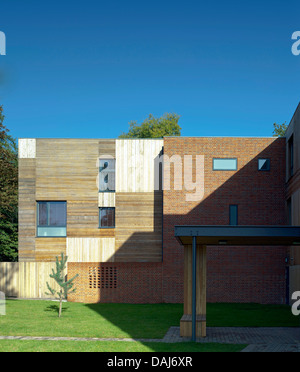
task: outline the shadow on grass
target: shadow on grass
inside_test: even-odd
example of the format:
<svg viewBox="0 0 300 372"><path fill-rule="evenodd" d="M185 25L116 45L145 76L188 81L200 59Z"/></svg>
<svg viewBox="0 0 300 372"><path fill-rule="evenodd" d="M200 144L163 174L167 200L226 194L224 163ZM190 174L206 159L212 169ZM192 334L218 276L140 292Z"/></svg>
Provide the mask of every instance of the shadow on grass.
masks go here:
<svg viewBox="0 0 300 372"><path fill-rule="evenodd" d="M59 303L51 305L50 305L46 307L44 311L47 312L52 312L57 314L58 316L59 310ZM69 308L70 307L66 306L63 302L62 309L62 313L66 312Z"/></svg>
<svg viewBox="0 0 300 372"><path fill-rule="evenodd" d="M178 327L183 310L183 304L117 304L98 303L84 305L98 314L103 319L108 322L110 327L116 329L116 334L122 332L124 338L147 339L162 339L166 334L170 327L174 326ZM291 314L289 305L266 305L250 303L207 303L207 327L299 327L299 319ZM161 345L153 343L152 347L154 351L161 351ZM185 341L178 345L178 349L182 344L182 351L188 351L184 345L190 343ZM142 343L149 346L145 339ZM218 342L215 346L218 352ZM120 337L111 335L107 337ZM193 348L189 347L191 352Z"/></svg>
<svg viewBox="0 0 300 372"><path fill-rule="evenodd" d="M94 311L111 324L111 327L119 331L121 330L125 337L135 338L162 339L165 335L171 326L176 326L179 324L183 309L183 304L121 304L99 303L95 303L93 304L86 304L85 306Z"/></svg>

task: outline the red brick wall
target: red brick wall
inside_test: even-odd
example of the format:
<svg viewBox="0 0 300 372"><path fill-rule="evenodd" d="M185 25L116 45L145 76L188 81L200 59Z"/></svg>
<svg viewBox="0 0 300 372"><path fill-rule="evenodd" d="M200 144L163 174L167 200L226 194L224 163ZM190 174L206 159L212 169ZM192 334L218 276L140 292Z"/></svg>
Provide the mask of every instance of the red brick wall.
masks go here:
<svg viewBox="0 0 300 372"><path fill-rule="evenodd" d="M285 140L270 138L181 138L171 137L165 138L164 153L169 156L176 155L200 155L205 155L205 187L204 198L199 202L186 201L185 197L186 191L173 191L171 177L171 190L164 192L164 199L163 274L163 301L168 302L183 302L183 249L174 237L174 225L229 225L229 204L237 204L239 225L283 225L287 223L285 208ZM285 265L286 247L212 247L208 247L207 278L207 300L211 302L244 302L283 303L285 298ZM213 171L212 166L213 157L238 157L238 171ZM271 172L264 172L258 171L257 158L271 158Z"/></svg>
<svg viewBox="0 0 300 372"><path fill-rule="evenodd" d="M174 237L174 225L227 225L229 221L229 204L238 204L239 225L283 225L287 223L285 208L285 140L270 138L165 138L164 151L168 156L177 155L204 155L205 159L204 198L199 202L185 201L186 190L174 191L172 181L170 190L165 190L163 197L163 263L68 263L68 277L79 274L76 280L77 291L69 296L69 301L92 302L142 303L183 302L183 248ZM230 247L218 246L207 248L207 301L212 302L240 302L283 303L285 299L285 267L286 247ZM212 171L212 157L238 157L238 171ZM261 172L257 171L257 159L261 158L271 158L271 172ZM105 272L104 277L106 284L97 284L97 275ZM99 274L90 274L90 268Z"/></svg>
<svg viewBox="0 0 300 372"><path fill-rule="evenodd" d="M69 294L68 301L88 303L104 302L113 303L162 303L162 263L101 263L95 262L80 263L68 262L68 279L78 274L80 275L74 280L76 292Z"/></svg>

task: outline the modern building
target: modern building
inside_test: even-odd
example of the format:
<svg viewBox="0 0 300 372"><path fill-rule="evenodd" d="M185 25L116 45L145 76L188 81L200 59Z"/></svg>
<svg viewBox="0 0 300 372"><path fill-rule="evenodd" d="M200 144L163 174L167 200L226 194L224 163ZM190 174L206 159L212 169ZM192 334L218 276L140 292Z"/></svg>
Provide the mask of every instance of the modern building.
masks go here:
<svg viewBox="0 0 300 372"><path fill-rule="evenodd" d="M68 275L80 274L76 281L77 291L69 296L69 301L89 302L170 303L184 302L184 281L188 279L184 267L184 250L180 241L175 235L175 226L254 226L281 227L300 224L300 107L299 105L283 138L240 137L168 137L157 139L19 139L19 261L50 262L63 252L68 256ZM206 266L203 270L207 285L206 298L207 302L229 302L288 303L291 291L300 290L299 270L300 266L300 253L297 240L290 246L265 240L263 245L253 245L245 238L240 245L229 245L225 239L206 243Z"/></svg>

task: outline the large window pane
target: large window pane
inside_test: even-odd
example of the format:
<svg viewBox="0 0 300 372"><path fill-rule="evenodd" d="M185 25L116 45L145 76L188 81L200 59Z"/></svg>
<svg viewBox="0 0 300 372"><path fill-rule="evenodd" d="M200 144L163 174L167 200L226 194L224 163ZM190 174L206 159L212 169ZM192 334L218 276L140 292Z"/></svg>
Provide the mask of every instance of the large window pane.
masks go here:
<svg viewBox="0 0 300 372"><path fill-rule="evenodd" d="M47 214L47 203L43 202L40 202L38 205L38 225L41 226L47 226L47 219L48 221Z"/></svg>
<svg viewBox="0 0 300 372"><path fill-rule="evenodd" d="M237 170L237 159L235 158L214 158L213 161L213 170Z"/></svg>
<svg viewBox="0 0 300 372"><path fill-rule="evenodd" d="M37 236L42 237L65 237L66 235L66 227L38 227L37 230Z"/></svg>
<svg viewBox="0 0 300 372"><path fill-rule="evenodd" d="M49 203L49 226L65 226L66 224L66 203Z"/></svg>

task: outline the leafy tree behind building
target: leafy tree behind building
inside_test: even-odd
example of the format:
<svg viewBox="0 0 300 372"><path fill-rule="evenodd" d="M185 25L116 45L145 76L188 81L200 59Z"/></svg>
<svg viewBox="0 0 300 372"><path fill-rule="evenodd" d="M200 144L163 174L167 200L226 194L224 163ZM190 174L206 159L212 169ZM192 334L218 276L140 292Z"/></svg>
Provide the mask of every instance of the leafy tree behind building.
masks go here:
<svg viewBox="0 0 300 372"><path fill-rule="evenodd" d="M124 139L137 138L161 138L165 136L181 136L181 128L178 123L180 116L176 114L167 113L159 118L154 117L152 114L140 124L135 121L131 121L129 124L129 131L126 133L123 132L119 137Z"/></svg>
<svg viewBox="0 0 300 372"><path fill-rule="evenodd" d="M286 132L287 128L286 122L285 122L281 124L274 123L273 126L273 137L284 137Z"/></svg>
<svg viewBox="0 0 300 372"><path fill-rule="evenodd" d="M13 137L9 135L9 131L3 123L5 118L3 111L3 106L0 106L0 261L17 261L18 239L18 161L16 140Z"/></svg>

